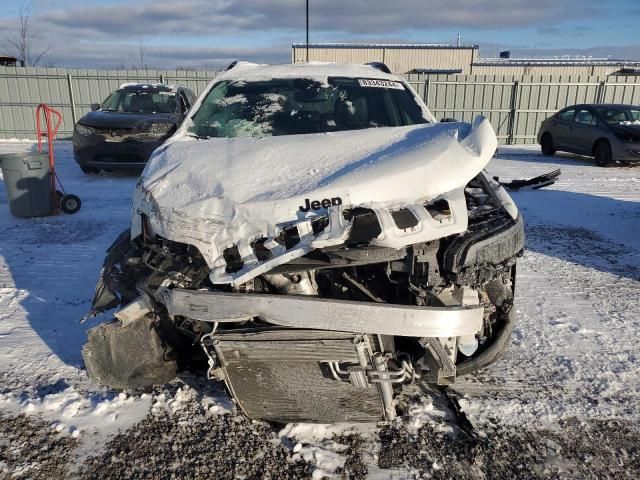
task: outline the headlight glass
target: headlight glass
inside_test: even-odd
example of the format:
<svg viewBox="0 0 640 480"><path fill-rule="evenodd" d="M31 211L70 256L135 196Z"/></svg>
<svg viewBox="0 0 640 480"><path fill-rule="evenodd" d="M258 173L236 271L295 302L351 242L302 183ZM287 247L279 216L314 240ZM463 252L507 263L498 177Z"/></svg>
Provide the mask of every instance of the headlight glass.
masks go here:
<svg viewBox="0 0 640 480"><path fill-rule="evenodd" d="M81 135L85 136L89 136L93 134L95 131L92 127L90 127L79 123L75 125L75 131Z"/></svg>
<svg viewBox="0 0 640 480"><path fill-rule="evenodd" d="M625 133L615 133L615 136L619 139L624 142L637 142L640 140L638 137L634 137L633 135Z"/></svg>

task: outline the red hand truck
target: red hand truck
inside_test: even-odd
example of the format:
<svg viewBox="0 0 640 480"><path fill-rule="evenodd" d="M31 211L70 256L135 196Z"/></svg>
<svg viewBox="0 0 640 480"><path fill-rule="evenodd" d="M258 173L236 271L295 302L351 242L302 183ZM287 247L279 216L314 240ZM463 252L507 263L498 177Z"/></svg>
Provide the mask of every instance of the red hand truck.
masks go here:
<svg viewBox="0 0 640 480"><path fill-rule="evenodd" d="M51 202L52 208L52 214L58 214L61 210L66 213L73 214L80 210L81 206L81 199L75 195L66 193L55 170L54 141L57 132L62 122L62 114L56 110L43 103L39 105L36 110L36 133L38 145L38 151L42 153L43 145L43 139L46 137L48 148L48 153L50 169ZM45 132L42 128L42 120L46 128ZM59 185L60 191L55 187Z"/></svg>

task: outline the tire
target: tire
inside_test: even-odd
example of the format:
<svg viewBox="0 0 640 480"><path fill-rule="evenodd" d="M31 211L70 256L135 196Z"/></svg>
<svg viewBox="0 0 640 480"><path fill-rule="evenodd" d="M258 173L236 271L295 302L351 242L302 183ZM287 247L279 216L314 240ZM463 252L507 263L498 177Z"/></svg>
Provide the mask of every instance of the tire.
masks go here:
<svg viewBox="0 0 640 480"><path fill-rule="evenodd" d="M599 140L596 144L594 148L594 154L595 160L597 165L603 167L607 166L613 163L611 146L608 141L604 140Z"/></svg>
<svg viewBox="0 0 640 480"><path fill-rule="evenodd" d="M75 195L68 194L63 196L60 202L60 207L62 211L68 214L74 214L81 209L81 202L80 198Z"/></svg>
<svg viewBox="0 0 640 480"><path fill-rule="evenodd" d="M99 169L94 167L82 166L80 166L82 172L86 174L95 174L99 173Z"/></svg>
<svg viewBox="0 0 640 480"><path fill-rule="evenodd" d="M556 149L554 147L553 140L551 134L545 133L541 139L541 150L544 155L548 156L552 156L556 153Z"/></svg>

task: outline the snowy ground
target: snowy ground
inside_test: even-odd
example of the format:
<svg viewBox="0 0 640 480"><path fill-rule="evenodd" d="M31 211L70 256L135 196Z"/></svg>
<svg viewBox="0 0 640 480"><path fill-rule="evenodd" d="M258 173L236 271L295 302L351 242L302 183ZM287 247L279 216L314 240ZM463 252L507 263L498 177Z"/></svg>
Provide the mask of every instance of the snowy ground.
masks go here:
<svg viewBox="0 0 640 480"><path fill-rule="evenodd" d="M329 426L289 425L278 428L238 417L223 389L188 374L166 387L144 395L119 394L94 387L84 373L80 351L87 329L99 322L78 323L88 306L106 247L128 225L130 200L136 177L122 174L84 176L73 162L70 142L57 143L59 174L67 191L81 196L84 205L77 215L24 220L10 216L4 186L0 181L0 478L196 478L215 474L217 478L323 478L406 478L423 476L435 478L534 478L637 478L640 474L640 249L640 167L597 168L591 161L575 156L542 157L535 147L502 147L488 170L504 179L528 177L561 167L561 180L549 189L513 194L525 217L528 251L520 261L517 284L519 321L506 357L491 369L458 382L455 388L479 438L469 438L457 429L441 399L417 400L408 417L390 425ZM34 144L1 142L0 153L31 150Z"/></svg>

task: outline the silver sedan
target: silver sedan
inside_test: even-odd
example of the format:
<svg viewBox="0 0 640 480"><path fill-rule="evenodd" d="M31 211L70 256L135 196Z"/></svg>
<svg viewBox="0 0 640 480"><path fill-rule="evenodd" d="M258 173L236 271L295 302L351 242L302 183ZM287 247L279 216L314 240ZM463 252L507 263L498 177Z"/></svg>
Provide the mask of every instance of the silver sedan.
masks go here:
<svg viewBox="0 0 640 480"><path fill-rule="evenodd" d="M640 163L640 108L635 106L615 104L582 104L565 108L542 122L537 137L538 142L544 155L552 155L557 151L563 151L586 155L594 157L599 167L613 164L618 161L624 164Z"/></svg>

